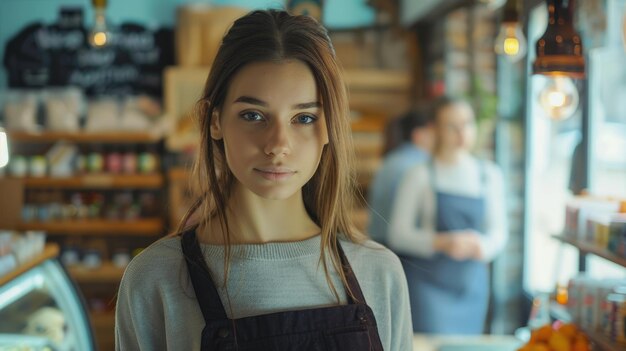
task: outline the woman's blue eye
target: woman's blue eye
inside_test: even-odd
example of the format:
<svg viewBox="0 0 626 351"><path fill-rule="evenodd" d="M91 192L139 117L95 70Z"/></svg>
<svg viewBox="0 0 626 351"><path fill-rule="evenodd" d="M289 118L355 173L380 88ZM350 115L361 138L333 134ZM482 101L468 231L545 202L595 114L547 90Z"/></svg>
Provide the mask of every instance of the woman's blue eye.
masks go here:
<svg viewBox="0 0 626 351"><path fill-rule="evenodd" d="M248 111L250 112L245 112L240 114L241 118L247 121L261 121L264 119L262 115L256 112L254 112Z"/></svg>
<svg viewBox="0 0 626 351"><path fill-rule="evenodd" d="M295 119L296 123L303 124L309 124L314 123L317 119L318 118L312 115L302 114L304 115L297 115Z"/></svg>

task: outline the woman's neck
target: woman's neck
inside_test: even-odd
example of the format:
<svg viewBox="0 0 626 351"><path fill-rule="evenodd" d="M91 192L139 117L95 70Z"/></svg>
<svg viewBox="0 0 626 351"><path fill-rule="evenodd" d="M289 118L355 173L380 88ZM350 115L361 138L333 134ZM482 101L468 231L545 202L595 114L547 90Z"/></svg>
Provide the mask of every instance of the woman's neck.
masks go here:
<svg viewBox="0 0 626 351"><path fill-rule="evenodd" d="M305 240L319 234L320 228L309 216L305 208L301 192L298 192L289 198L280 200L270 200L262 198L245 189L236 188L229 202L226 214L229 226L231 244L259 244L271 242L285 242ZM223 236L219 221L216 217L210 224L209 230L202 230L201 241L212 244L223 244Z"/></svg>

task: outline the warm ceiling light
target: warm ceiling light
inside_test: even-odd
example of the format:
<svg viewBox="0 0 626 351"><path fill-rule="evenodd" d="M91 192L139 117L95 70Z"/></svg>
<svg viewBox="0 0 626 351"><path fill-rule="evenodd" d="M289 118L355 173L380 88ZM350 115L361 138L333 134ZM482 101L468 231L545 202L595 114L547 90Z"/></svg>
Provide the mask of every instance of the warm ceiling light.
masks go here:
<svg viewBox="0 0 626 351"><path fill-rule="evenodd" d="M501 24L499 33L495 41L495 50L496 54L505 56L512 61L517 61L526 55L526 40L518 17L517 0L508 0L505 5L502 23Z"/></svg>
<svg viewBox="0 0 626 351"><path fill-rule="evenodd" d="M92 46L97 47L104 47L110 43L111 35L109 31L107 23L105 14L106 4L106 0L92 0L92 4L94 9L94 24L90 32L89 37L89 41Z"/></svg>
<svg viewBox="0 0 626 351"><path fill-rule="evenodd" d="M556 75L563 75L575 78L583 78L585 75L585 59L584 61L582 42L580 36L574 29L573 24L573 16L574 0L547 0L549 16L548 25L544 34L536 43L536 58L533 64L533 74Z"/></svg>
<svg viewBox="0 0 626 351"><path fill-rule="evenodd" d="M537 76L536 79L543 78L542 86L538 98L539 104L548 117L555 120L563 120L571 117L578 108L579 98L579 93L574 83L571 78L564 76L544 76L546 77Z"/></svg>

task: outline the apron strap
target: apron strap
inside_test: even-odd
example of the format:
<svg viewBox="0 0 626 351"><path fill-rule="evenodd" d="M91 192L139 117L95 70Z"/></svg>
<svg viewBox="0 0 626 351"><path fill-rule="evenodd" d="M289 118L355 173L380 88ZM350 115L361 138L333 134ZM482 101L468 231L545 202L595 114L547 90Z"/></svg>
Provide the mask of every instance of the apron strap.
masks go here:
<svg viewBox="0 0 626 351"><path fill-rule="evenodd" d="M207 323L213 320L220 320L227 319L226 313L207 266L202 254L195 232L195 227L182 234L181 241L182 248L193 287L204 318Z"/></svg>
<svg viewBox="0 0 626 351"><path fill-rule="evenodd" d="M356 301L348 294L347 298L349 304L366 304L365 298L363 294L357 279L345 254L342 248L339 240L337 238L337 246L341 261L343 270L345 275L349 290L354 294Z"/></svg>

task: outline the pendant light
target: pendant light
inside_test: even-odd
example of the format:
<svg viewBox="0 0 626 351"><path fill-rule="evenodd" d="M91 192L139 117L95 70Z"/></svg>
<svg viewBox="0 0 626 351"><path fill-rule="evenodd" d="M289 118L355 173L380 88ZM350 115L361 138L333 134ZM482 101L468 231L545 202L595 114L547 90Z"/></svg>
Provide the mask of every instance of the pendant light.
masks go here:
<svg viewBox="0 0 626 351"><path fill-rule="evenodd" d="M526 53L527 42L522 29L518 14L518 0L507 0L504 9L503 19L501 24L499 33L495 41L495 50L496 54L505 56L512 61L517 61L524 57Z"/></svg>
<svg viewBox="0 0 626 351"><path fill-rule="evenodd" d="M110 43L111 39L111 34L108 28L106 17L105 15L106 11L107 0L92 0L92 3L94 11L94 23L92 28L89 34L89 42L92 46L97 48L104 47Z"/></svg>
<svg viewBox="0 0 626 351"><path fill-rule="evenodd" d="M573 16L574 0L547 0L549 19L547 28L543 35L536 43L536 58L533 64L533 73L547 75L562 75L577 79L584 78L585 74L585 59L584 61L582 42L580 36L574 29L573 24Z"/></svg>
<svg viewBox="0 0 626 351"><path fill-rule="evenodd" d="M554 120L563 120L572 116L578 108L579 94L573 79L581 79L585 77L585 63L581 38L574 28L573 24L574 0L547 0L547 5L549 17L546 30L542 36L536 43L536 58L533 64L533 74L543 75L543 79L536 79L541 86L537 99L546 116Z"/></svg>

